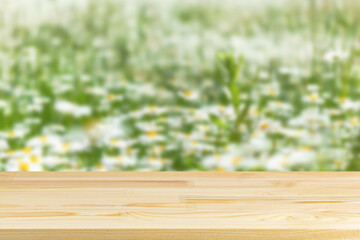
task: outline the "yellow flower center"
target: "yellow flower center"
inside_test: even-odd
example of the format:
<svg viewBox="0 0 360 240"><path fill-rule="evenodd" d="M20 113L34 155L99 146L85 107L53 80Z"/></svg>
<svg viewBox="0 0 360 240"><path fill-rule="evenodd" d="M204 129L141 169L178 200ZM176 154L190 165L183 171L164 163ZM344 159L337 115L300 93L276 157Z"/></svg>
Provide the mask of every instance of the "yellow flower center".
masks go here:
<svg viewBox="0 0 360 240"><path fill-rule="evenodd" d="M345 97L341 97L338 99L340 103L344 103L346 100L346 98Z"/></svg>
<svg viewBox="0 0 360 240"><path fill-rule="evenodd" d="M107 97L108 100L114 100L116 97L116 95L114 94L108 94Z"/></svg>
<svg viewBox="0 0 360 240"><path fill-rule="evenodd" d="M214 170L222 172L226 171L226 169L221 167L218 167Z"/></svg>
<svg viewBox="0 0 360 240"><path fill-rule="evenodd" d="M123 163L125 159L121 156L120 156L116 158L117 161L121 163Z"/></svg>
<svg viewBox="0 0 360 240"><path fill-rule="evenodd" d="M8 136L11 138L15 137L16 135L17 134L13 131L9 131L11 132L8 132Z"/></svg>
<svg viewBox="0 0 360 240"><path fill-rule="evenodd" d="M146 134L147 137L152 138L154 138L159 134L155 131L148 131Z"/></svg>
<svg viewBox="0 0 360 240"><path fill-rule="evenodd" d="M195 146L199 145L198 144L198 142L196 141L192 141L191 144Z"/></svg>
<svg viewBox="0 0 360 240"><path fill-rule="evenodd" d="M301 146L299 149L303 151L311 151L311 147L307 146Z"/></svg>
<svg viewBox="0 0 360 240"><path fill-rule="evenodd" d="M18 167L20 167L18 168L22 171L29 171L30 169L30 167L28 163L24 162L20 162Z"/></svg>
<svg viewBox="0 0 360 240"><path fill-rule="evenodd" d="M71 144L69 143L64 143L62 144L62 148L64 151L68 151L70 148Z"/></svg>
<svg viewBox="0 0 360 240"><path fill-rule="evenodd" d="M309 100L314 102L318 100L319 99L317 95L315 94L308 94L307 96Z"/></svg>
<svg viewBox="0 0 360 240"><path fill-rule="evenodd" d="M155 106L149 106L149 110L152 112L156 110L158 108Z"/></svg>
<svg viewBox="0 0 360 240"><path fill-rule="evenodd" d="M335 161L334 163L334 167L339 168L341 168L342 164L340 161Z"/></svg>
<svg viewBox="0 0 360 240"><path fill-rule="evenodd" d="M41 136L40 138L40 142L45 143L46 143L48 139L47 138L46 136Z"/></svg>
<svg viewBox="0 0 360 240"><path fill-rule="evenodd" d="M196 119L200 119L201 117L202 116L198 113L194 113L194 118Z"/></svg>
<svg viewBox="0 0 360 240"><path fill-rule="evenodd" d="M31 162L34 163L39 163L40 162L40 158L37 156L31 156L30 159Z"/></svg>
<svg viewBox="0 0 360 240"><path fill-rule="evenodd" d="M355 117L351 119L350 124L353 126L359 126L359 119L356 117Z"/></svg>
<svg viewBox="0 0 360 240"><path fill-rule="evenodd" d="M234 157L232 161L232 162L234 165L239 164L242 160L242 158L240 157Z"/></svg>
<svg viewBox="0 0 360 240"><path fill-rule="evenodd" d="M30 147L25 147L23 150L24 153L29 154L33 151L32 150Z"/></svg>
<svg viewBox="0 0 360 240"><path fill-rule="evenodd" d="M259 110L255 109L253 109L252 112L254 115L259 115L260 114Z"/></svg>
<svg viewBox="0 0 360 240"><path fill-rule="evenodd" d="M15 151L11 150L10 149L7 153L7 155L11 155L10 156L14 155Z"/></svg>
<svg viewBox="0 0 360 240"><path fill-rule="evenodd" d="M187 97L192 97L193 96L193 92L189 91L184 91L183 94Z"/></svg>
<svg viewBox="0 0 360 240"><path fill-rule="evenodd" d="M269 129L270 126L269 123L261 123L259 127L260 127L261 130L265 130Z"/></svg>
<svg viewBox="0 0 360 240"><path fill-rule="evenodd" d="M201 125L200 128L202 131L206 131L210 128L209 127L205 125Z"/></svg>
<svg viewBox="0 0 360 240"><path fill-rule="evenodd" d="M119 140L115 139L111 139L110 142L112 145L117 145L119 142Z"/></svg>
<svg viewBox="0 0 360 240"><path fill-rule="evenodd" d="M184 135L185 140L186 138L187 140L190 136L190 134L186 133Z"/></svg>
<svg viewBox="0 0 360 240"><path fill-rule="evenodd" d="M130 147L126 149L127 154L131 154L133 151L134 150Z"/></svg>
<svg viewBox="0 0 360 240"><path fill-rule="evenodd" d="M271 96L275 96L276 95L276 91L274 89L270 89L268 92L269 95Z"/></svg>

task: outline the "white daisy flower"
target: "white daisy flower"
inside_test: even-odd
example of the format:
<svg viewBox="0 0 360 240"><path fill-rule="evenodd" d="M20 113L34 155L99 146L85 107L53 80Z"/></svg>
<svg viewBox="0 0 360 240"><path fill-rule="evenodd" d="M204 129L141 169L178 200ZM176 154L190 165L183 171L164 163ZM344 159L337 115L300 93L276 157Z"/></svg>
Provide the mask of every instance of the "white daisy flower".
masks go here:
<svg viewBox="0 0 360 240"><path fill-rule="evenodd" d="M4 151L8 149L9 149L9 145L8 145L7 141L6 141L2 139L0 139L0 151Z"/></svg>
<svg viewBox="0 0 360 240"><path fill-rule="evenodd" d="M144 159L146 160L145 164L152 170L154 170L156 171L161 169L167 161L165 158L161 158L153 156L151 156Z"/></svg>
<svg viewBox="0 0 360 240"><path fill-rule="evenodd" d="M329 63L337 62L338 61L342 61L346 60L349 56L349 52L339 49L334 49L336 50L331 50L325 53L324 58L325 61Z"/></svg>
<svg viewBox="0 0 360 240"><path fill-rule="evenodd" d="M199 93L195 91L185 90L187 91L182 91L178 93L178 97L179 96L184 99L190 101L195 101L199 99Z"/></svg>
<svg viewBox="0 0 360 240"><path fill-rule="evenodd" d="M43 169L41 163L40 158L34 156L30 156L28 157L21 157L13 158L9 159L5 165L5 171L42 171Z"/></svg>
<svg viewBox="0 0 360 240"><path fill-rule="evenodd" d="M104 156L102 159L102 163L104 166L108 171L112 171L119 167L123 167L134 166L136 163L136 158L133 157L128 155L120 155L116 156Z"/></svg>
<svg viewBox="0 0 360 240"><path fill-rule="evenodd" d="M277 154L268 159L268 160L265 166L267 170L272 171L289 171L290 169L290 161L288 156L286 155L281 154Z"/></svg>

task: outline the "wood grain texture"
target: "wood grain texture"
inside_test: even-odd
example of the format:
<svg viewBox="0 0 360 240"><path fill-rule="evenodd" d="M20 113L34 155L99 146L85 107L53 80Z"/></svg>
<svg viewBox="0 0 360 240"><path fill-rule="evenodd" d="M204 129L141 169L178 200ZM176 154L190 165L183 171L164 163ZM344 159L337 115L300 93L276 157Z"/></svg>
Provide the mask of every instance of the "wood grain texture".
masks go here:
<svg viewBox="0 0 360 240"><path fill-rule="evenodd" d="M321 240L360 239L360 173L348 172L316 173L318 172L268 173L162 172L61 172L19 173L0 173L0 239L12 240L16 239L88 239L163 240L167 239L180 240L206 239L243 240L267 239L272 240L297 240L310 239Z"/></svg>

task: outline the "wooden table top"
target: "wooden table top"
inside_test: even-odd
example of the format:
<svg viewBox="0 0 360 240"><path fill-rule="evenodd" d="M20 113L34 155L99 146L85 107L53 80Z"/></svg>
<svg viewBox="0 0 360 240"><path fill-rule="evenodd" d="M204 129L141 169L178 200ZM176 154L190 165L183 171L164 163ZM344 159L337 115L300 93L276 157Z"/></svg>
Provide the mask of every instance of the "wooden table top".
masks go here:
<svg viewBox="0 0 360 240"><path fill-rule="evenodd" d="M175 240L205 239L226 240L252 240L257 239L284 240L313 239L317 240L342 239L360 239L360 173L350 172L290 172L286 173L266 172L231 173L206 172L72 172L8 173L2 172L0 176L0 239L10 240L15 239L78 239Z"/></svg>

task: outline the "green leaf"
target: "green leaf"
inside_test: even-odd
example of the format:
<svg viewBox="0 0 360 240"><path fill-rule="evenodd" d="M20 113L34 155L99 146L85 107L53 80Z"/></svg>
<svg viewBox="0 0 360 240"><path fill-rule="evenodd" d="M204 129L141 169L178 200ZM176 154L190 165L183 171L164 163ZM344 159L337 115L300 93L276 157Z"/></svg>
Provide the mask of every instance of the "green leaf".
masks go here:
<svg viewBox="0 0 360 240"><path fill-rule="evenodd" d="M229 129L229 125L225 122L223 121L217 116L213 114L210 114L210 120L216 125L221 128L225 129Z"/></svg>

